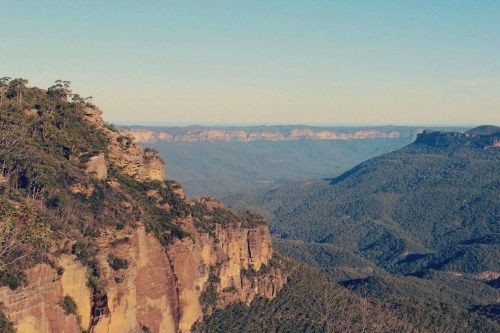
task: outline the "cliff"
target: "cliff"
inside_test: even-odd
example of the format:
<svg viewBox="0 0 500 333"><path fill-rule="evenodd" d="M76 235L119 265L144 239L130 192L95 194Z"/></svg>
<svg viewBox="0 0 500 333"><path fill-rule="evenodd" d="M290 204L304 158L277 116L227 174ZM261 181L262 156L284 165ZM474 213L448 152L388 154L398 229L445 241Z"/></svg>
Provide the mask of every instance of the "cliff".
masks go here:
<svg viewBox="0 0 500 333"><path fill-rule="evenodd" d="M0 120L18 134L35 130L46 136L26 135L22 148L30 149L29 163L14 166L16 172L1 172L0 199L3 206L0 217L5 233L0 235L0 309L14 324L18 332L188 332L193 324L205 314L234 302L250 303L255 297L274 298L288 279L273 253L269 230L261 217L247 212L232 212L215 199L207 198L192 200L185 196L181 187L174 182L166 180L164 164L157 152L139 147L129 135L121 133L101 120L101 111L94 106L52 97L36 88L25 89L35 89L32 100L20 102L16 99L0 105ZM13 156L4 144L15 137L0 136L0 161L6 161ZM13 243L13 252L4 244L10 244L5 235L23 240ZM20 228L9 228L11 220ZM48 181L40 170L51 176ZM23 112L38 107L37 112ZM35 179L39 187L34 194ZM33 127L22 128L26 123Z"/></svg>
<svg viewBox="0 0 500 333"><path fill-rule="evenodd" d="M217 228L215 237L196 232L194 237L186 240L177 240L167 247L163 247L151 233L146 233L143 226L118 233L112 229L98 239L99 249L97 260L101 270L104 292L96 297L88 286L88 270L73 256L62 256L56 260L64 272L59 276L57 271L46 264L41 264L27 270L28 286L12 290L8 287L0 287L0 298L4 304L4 310L19 332L78 332L82 329L88 329L92 332L140 332L142 327L147 328L152 332L189 332L192 325L203 316L204 307L221 308L233 302L241 301L248 304L257 296L272 299L287 281L279 268L269 268L259 274L259 270L270 262L272 256L271 239L266 226L252 228ZM59 302L66 296L72 297L77 305L78 313L66 315ZM116 271L108 265L108 258L110 254L128 261L128 267ZM214 293L215 300L200 302L206 292ZM256 276L245 276L245 270L255 270Z"/></svg>
<svg viewBox="0 0 500 333"><path fill-rule="evenodd" d="M414 144L418 144L436 147L460 147L469 146L482 149L500 147L500 128L495 126L487 125L483 125L472 129L464 133L454 132L430 131L425 131L419 134Z"/></svg>
<svg viewBox="0 0 500 333"><path fill-rule="evenodd" d="M354 140L384 138L389 139L414 136L422 129L414 128L364 128L356 130L350 129L343 129L327 128L304 126L260 126L256 128L250 127L230 127L226 128L222 127L189 127L185 128L167 127L145 128L138 127L124 128L123 131L132 136L139 142L145 143L166 142L225 142L238 141L242 142L263 141L289 141L305 139L316 140Z"/></svg>

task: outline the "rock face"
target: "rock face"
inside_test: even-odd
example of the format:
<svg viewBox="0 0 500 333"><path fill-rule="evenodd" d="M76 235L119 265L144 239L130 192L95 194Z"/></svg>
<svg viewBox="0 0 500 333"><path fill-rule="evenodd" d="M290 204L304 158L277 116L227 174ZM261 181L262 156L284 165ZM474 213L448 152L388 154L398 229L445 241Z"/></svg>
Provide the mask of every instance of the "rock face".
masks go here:
<svg viewBox="0 0 500 333"><path fill-rule="evenodd" d="M86 172L89 174L94 175L97 179L102 180L106 179L107 177L107 169L106 160L104 154L100 154L90 158L86 165Z"/></svg>
<svg viewBox="0 0 500 333"><path fill-rule="evenodd" d="M271 260L272 254L271 236L265 225L250 229L240 228L217 228L215 238L207 234L196 232L193 226L193 237L182 240L177 240L165 249L151 233L146 233L143 226L118 233L113 230L99 238L100 248L98 262L107 299L108 312L103 315L92 314L92 293L87 284L88 276L87 269L72 256L64 256L56 261L64 270L60 277L55 270L44 263L27 271L29 285L12 291L7 287L0 288L0 297L11 320L15 323L19 332L80 332L80 327L95 332L140 332L142 327L147 327L152 332L189 332L192 325L203 316L204 305L200 299L210 287L220 296L210 309L224 307L232 302L241 301L248 304L257 296L273 299L286 282L286 277L279 268L271 268L253 277L243 275L246 270L257 272ZM65 315L60 303L65 296L71 296L77 305L77 315ZM128 261L128 268L115 271L107 262L110 254ZM213 274L218 282L210 284L209 279ZM127 238L126 242L115 242Z"/></svg>
<svg viewBox="0 0 500 333"><path fill-rule="evenodd" d="M78 318L75 314L66 315L60 303L65 296L70 296L77 302L82 323L90 320L91 293L87 286L86 274L87 269L73 258L64 256L58 262L64 270L62 276L58 276L57 271L46 264L41 264L27 270L28 286L11 291L8 286L0 288L0 299L3 303L7 314L15 324L18 332L73 332L77 333L81 332Z"/></svg>
<svg viewBox="0 0 500 333"><path fill-rule="evenodd" d="M101 130L105 134L109 141L107 160L112 164L118 167L127 175L139 180L157 180L161 181L166 179L166 173L164 163L159 155L156 151L140 148L134 141L133 137L118 132L107 127L101 117L102 111L96 108L89 107L85 109L85 113L87 120ZM92 166L90 171L92 172L96 168L107 164L108 162L104 160L104 156L92 157L89 162ZM103 172L99 173L102 177ZM96 161L92 160L96 157Z"/></svg>
<svg viewBox="0 0 500 333"><path fill-rule="evenodd" d="M21 333L79 332L83 330L96 333L107 332L189 332L193 324L205 314L234 302L249 303L258 296L270 299L276 296L288 278L273 255L271 237L267 225L249 215L240 216L225 209L219 201L209 198L190 201L178 185L169 187L163 163L155 151L141 149L131 138L106 127L98 109L88 108L85 112L87 119L101 130L109 140L107 152L90 158L84 169L99 184L106 184L125 193L127 185L118 182L107 169L114 168L136 180L138 185L156 184L156 188L144 192L145 197L163 219L177 229L166 229L168 240L159 237L155 231L147 230L146 215L132 213L132 209L142 210L152 206L133 206L127 200L113 208L127 211L127 216L139 216L126 226L102 229L89 241L96 250L91 262L87 259L69 253L65 248L74 247L75 240L68 238L63 246L56 246L49 256L51 264L39 264L25 271L28 284L11 291L8 286L0 288L0 300L3 304L3 310ZM69 186L70 193L91 197L96 188L82 183L75 183ZM76 305L76 313L66 313L62 301L69 296ZM173 216L172 210L183 208L188 213ZM98 283L92 282L93 277L98 277ZM172 230L180 234L172 235Z"/></svg>
<svg viewBox="0 0 500 333"><path fill-rule="evenodd" d="M495 148L500 146L500 128L495 126L480 126L464 133L435 131L425 131L418 135L415 143L425 145L436 147L451 147L470 146L483 149L490 148Z"/></svg>
<svg viewBox="0 0 500 333"><path fill-rule="evenodd" d="M323 140L351 140L381 138L388 138L411 137L420 131L419 129L407 130L368 129L353 131L347 131L305 127L300 128L272 129L267 130L263 129L245 129L229 128L225 129L217 128L188 128L183 131L179 132L179 129L161 128L152 129L144 128L133 128L123 129L124 132L132 136L139 142L150 143L162 141L171 142L200 142L204 141L215 142L227 142L234 141L247 142L264 140L269 141L288 141L304 139Z"/></svg>

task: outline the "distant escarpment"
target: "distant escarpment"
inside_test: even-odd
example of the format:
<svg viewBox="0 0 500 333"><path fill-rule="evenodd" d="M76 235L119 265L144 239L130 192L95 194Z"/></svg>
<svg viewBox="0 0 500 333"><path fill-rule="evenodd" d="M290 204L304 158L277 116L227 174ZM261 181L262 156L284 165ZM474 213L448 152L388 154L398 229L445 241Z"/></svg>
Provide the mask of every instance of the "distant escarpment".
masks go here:
<svg viewBox="0 0 500 333"><path fill-rule="evenodd" d="M27 87L23 79L1 79L0 84L0 299L0 320L21 332L187 332L202 317L235 302L250 303L256 298L273 299L288 280L279 260L274 256L268 227L260 216L247 212L235 212L224 208L219 201L210 198L188 199L177 182L166 180L164 163L155 150L140 148L129 135L121 133L103 121L100 110L85 99L72 93L67 82L58 82L47 90Z"/></svg>
<svg viewBox="0 0 500 333"><path fill-rule="evenodd" d="M123 131L133 136L139 142L146 143L169 142L230 142L234 141L241 142L264 141L291 141L303 139L320 140L345 140L378 139L383 138L390 139L403 138L407 137L412 138L423 129L418 128L396 127L369 127L359 128L337 127L319 127L298 125L294 126L266 126L224 127L210 127L200 126L178 127L145 127L135 126L127 128L123 128Z"/></svg>
<svg viewBox="0 0 500 333"><path fill-rule="evenodd" d="M459 147L464 145L482 148L499 147L500 145L500 128L492 125L486 125L480 126L463 133L435 131L425 131L418 135L415 144L422 144L437 147L453 147L451 146Z"/></svg>

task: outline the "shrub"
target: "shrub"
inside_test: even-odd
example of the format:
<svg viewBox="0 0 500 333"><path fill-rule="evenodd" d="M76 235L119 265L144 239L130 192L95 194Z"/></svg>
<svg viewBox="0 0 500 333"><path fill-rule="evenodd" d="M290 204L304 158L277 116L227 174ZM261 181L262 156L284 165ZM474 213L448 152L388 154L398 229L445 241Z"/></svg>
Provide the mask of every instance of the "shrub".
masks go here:
<svg viewBox="0 0 500 333"><path fill-rule="evenodd" d="M3 333L14 333L16 332L15 328L13 324L1 310L1 307L0 310L0 332Z"/></svg>
<svg viewBox="0 0 500 333"><path fill-rule="evenodd" d="M65 312L66 315L75 314L76 316L77 312L77 305L73 298L70 296L65 296L61 302L60 301L60 306L62 307Z"/></svg>
<svg viewBox="0 0 500 333"><path fill-rule="evenodd" d="M121 269L127 269L128 267L128 261L125 259L121 259L111 254L109 255L108 256L108 263L113 270L117 271Z"/></svg>
<svg viewBox="0 0 500 333"><path fill-rule="evenodd" d="M206 308L215 306L217 303L217 294L215 290L212 285L209 285L205 291L201 294L200 299L200 303Z"/></svg>
<svg viewBox="0 0 500 333"><path fill-rule="evenodd" d="M118 239L112 241L110 244L113 248L114 247L124 244L129 244L130 242L130 238L128 236L124 236L126 237Z"/></svg>
<svg viewBox="0 0 500 333"><path fill-rule="evenodd" d="M0 271L0 285L8 285L11 290L15 290L16 289L20 286L25 285L27 284L27 280L26 276L23 272L15 271Z"/></svg>
<svg viewBox="0 0 500 333"><path fill-rule="evenodd" d="M101 291L103 287L99 277L95 275L90 275L88 279L88 283L87 284L94 292L95 293Z"/></svg>

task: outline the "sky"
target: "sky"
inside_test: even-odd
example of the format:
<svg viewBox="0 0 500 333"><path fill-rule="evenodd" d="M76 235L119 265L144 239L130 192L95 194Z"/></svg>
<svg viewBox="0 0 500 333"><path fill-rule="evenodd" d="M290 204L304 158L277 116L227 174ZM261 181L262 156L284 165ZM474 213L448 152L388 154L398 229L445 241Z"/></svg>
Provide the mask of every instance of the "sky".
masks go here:
<svg viewBox="0 0 500 333"><path fill-rule="evenodd" d="M71 80L73 90L84 96L93 96L93 102L102 108L106 121L121 124L176 125L199 124L420 125L457 125L500 124L500 1L424 1L292 1L50 1L0 0L0 76L25 77L33 86L48 87L57 79Z"/></svg>

